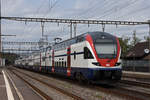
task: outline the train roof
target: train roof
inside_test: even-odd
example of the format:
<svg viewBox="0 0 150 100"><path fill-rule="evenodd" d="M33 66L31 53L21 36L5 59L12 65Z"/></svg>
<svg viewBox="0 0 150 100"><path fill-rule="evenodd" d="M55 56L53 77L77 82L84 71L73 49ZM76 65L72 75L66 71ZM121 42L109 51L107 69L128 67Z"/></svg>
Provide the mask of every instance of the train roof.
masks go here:
<svg viewBox="0 0 150 100"><path fill-rule="evenodd" d="M92 36L105 35L105 36L114 37L112 34L106 32L96 31L94 32L88 32L85 34L90 34Z"/></svg>
<svg viewBox="0 0 150 100"><path fill-rule="evenodd" d="M85 35L89 34L93 37L92 38L101 36L105 36L109 38L115 38L115 36L114 36L109 33L98 31L94 31L96 32L87 32L73 38L65 40L61 42L57 43L58 44L69 41L73 40L77 40L75 41L78 42L85 40ZM84 40L78 40L82 38ZM55 45L56 45L56 44L55 43Z"/></svg>
<svg viewBox="0 0 150 100"><path fill-rule="evenodd" d="M105 39L109 39L116 40L116 36L113 35L109 33L96 31L97 32L89 32L87 33L91 35L93 40L107 38Z"/></svg>
<svg viewBox="0 0 150 100"><path fill-rule="evenodd" d="M86 37L84 37L88 34L90 34L93 39L94 40L105 37L105 38L110 39L110 38L114 40L116 39L116 37L110 34L105 32L96 31L94 32L87 32L80 35L71 39L65 40L61 42L57 43L53 45L53 49L57 50L68 47L69 46L73 44L81 42L86 40Z"/></svg>

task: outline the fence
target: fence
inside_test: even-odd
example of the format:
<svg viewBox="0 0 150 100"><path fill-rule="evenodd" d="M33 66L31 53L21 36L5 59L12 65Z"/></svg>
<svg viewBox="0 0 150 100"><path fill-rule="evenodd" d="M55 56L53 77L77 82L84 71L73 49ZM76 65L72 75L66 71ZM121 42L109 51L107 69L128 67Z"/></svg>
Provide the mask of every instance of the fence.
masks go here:
<svg viewBox="0 0 150 100"><path fill-rule="evenodd" d="M122 60L122 66L123 70L130 71L144 72L150 72L150 60Z"/></svg>

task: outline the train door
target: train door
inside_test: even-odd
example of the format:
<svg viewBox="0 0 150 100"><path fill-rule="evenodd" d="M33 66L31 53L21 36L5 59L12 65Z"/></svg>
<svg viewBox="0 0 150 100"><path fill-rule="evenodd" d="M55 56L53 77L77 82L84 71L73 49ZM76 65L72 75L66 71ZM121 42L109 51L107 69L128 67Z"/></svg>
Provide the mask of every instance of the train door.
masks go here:
<svg viewBox="0 0 150 100"><path fill-rule="evenodd" d="M67 76L71 76L71 48L69 48L71 47L67 48Z"/></svg>
<svg viewBox="0 0 150 100"><path fill-rule="evenodd" d="M52 72L56 71L54 69L55 64L54 66L54 50L52 50Z"/></svg>

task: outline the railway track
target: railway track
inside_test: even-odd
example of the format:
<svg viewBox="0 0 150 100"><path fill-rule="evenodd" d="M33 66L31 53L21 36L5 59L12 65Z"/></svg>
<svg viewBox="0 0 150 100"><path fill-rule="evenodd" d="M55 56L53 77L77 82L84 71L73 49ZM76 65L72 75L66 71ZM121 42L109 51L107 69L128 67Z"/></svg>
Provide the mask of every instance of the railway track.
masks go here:
<svg viewBox="0 0 150 100"><path fill-rule="evenodd" d="M102 90L106 92L111 93L115 95L116 95L116 94L125 98L127 98L133 100L149 100L150 96L150 83L141 82L137 81L124 80L120 80L115 86L109 86L114 88L108 88L106 91L104 88L100 87L96 87L98 86L95 87L101 91ZM108 85L107 87L109 87Z"/></svg>
<svg viewBox="0 0 150 100"><path fill-rule="evenodd" d="M32 88L32 90L45 100L53 100L52 97L48 96L47 94L43 92L39 89L33 85L29 82L27 81L19 75L13 71L10 71L20 79L25 82L28 86Z"/></svg>
<svg viewBox="0 0 150 100"><path fill-rule="evenodd" d="M102 91L108 94L110 94L118 96L124 98L128 100L149 100L150 96L150 94L149 93L145 93L138 91L130 89L132 88L128 89L130 88L126 88L123 86L94 86L94 88L100 91Z"/></svg>
<svg viewBox="0 0 150 100"><path fill-rule="evenodd" d="M135 81L122 80L116 84L117 85L113 87L115 88L108 89L107 92L112 93L115 95L115 94L119 95L118 94L123 97L127 98L127 97L132 100L149 100L150 96L150 84L148 83L139 82ZM97 89L101 90L104 88L96 87ZM105 92L105 89L104 90Z"/></svg>
<svg viewBox="0 0 150 100"><path fill-rule="evenodd" d="M49 97L49 96L44 93L39 89L33 86L31 85L33 84L31 84L20 76L19 74L21 74L30 77L28 78L32 78L32 79L37 81L46 86L50 88L52 88L65 95L72 98L74 100L85 100L80 97L71 93L57 87L51 84L49 84L39 79L25 73L15 69L14 69L10 71L15 74L17 76L23 80L28 84L32 86L31 87L35 88L33 89L35 90L40 94L42 94L42 98L43 97L47 100L53 100L53 99ZM16 73L17 70L18 73Z"/></svg>
<svg viewBox="0 0 150 100"><path fill-rule="evenodd" d="M124 85L120 86L119 84L116 86L109 86L95 85L96 84L92 85L88 85L78 84L77 82L70 80L66 79L62 79L63 81L67 81L72 83L72 84L76 83L81 86L94 90L97 90L105 93L108 94L114 95L118 97L124 98L126 100L150 100L147 98L150 98L150 94L149 93L145 93L141 91L135 90L130 89L132 88L128 89L130 88L125 88L126 86ZM127 85L129 83L123 83ZM14 69L17 70L19 72L19 70L18 69ZM21 71L20 71L21 74L23 72ZM46 81L48 78L45 78ZM131 87L134 85L133 83ZM24 74L27 75L29 74ZM81 98L79 99L81 100Z"/></svg>
<svg viewBox="0 0 150 100"><path fill-rule="evenodd" d="M122 80L118 82L126 84L134 85L146 88L150 88L150 83L137 81L124 80Z"/></svg>
<svg viewBox="0 0 150 100"><path fill-rule="evenodd" d="M150 76L146 75L148 76L144 75L131 75L133 76L129 75L130 76L126 75L123 75L122 78L122 80L134 81L141 82L150 83Z"/></svg>

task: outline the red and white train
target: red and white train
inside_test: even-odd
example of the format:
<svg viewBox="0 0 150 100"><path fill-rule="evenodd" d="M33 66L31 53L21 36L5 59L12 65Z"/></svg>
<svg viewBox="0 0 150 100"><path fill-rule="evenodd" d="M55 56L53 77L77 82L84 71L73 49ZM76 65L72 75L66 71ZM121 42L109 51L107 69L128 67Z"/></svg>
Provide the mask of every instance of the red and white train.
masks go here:
<svg viewBox="0 0 150 100"><path fill-rule="evenodd" d="M121 53L121 49L120 47L118 38L108 33L102 32L88 32L74 38L57 43L52 46L48 47L47 48L40 52L33 53L33 54L26 58L19 59L15 61L16 66L21 66L24 68L31 69L37 71L52 73L64 75L75 78L75 79L85 81L83 80L95 81L99 81L103 82L105 80L111 81L112 80L120 80L122 75L122 70L120 57Z"/></svg>

